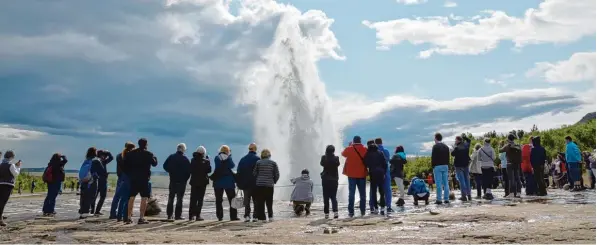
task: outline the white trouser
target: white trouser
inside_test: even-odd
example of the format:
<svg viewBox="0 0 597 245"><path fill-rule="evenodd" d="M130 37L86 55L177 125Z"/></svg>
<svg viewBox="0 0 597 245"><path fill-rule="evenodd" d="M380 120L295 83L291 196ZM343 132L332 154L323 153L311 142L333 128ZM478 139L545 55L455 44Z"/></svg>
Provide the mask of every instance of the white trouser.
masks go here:
<svg viewBox="0 0 597 245"><path fill-rule="evenodd" d="M399 192L399 198L404 199L405 193L404 187L404 183L402 178L395 177L394 179L397 186L398 186Z"/></svg>

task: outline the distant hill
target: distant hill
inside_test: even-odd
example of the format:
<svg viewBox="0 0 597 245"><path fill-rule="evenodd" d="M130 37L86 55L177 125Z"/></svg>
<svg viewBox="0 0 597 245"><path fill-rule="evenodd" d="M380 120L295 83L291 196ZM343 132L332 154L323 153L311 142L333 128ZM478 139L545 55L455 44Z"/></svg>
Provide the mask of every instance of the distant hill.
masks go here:
<svg viewBox="0 0 597 245"><path fill-rule="evenodd" d="M591 112L593 113L589 113L584 116L583 117L580 121L575 124L578 124L586 123L592 120L596 119L596 112Z"/></svg>

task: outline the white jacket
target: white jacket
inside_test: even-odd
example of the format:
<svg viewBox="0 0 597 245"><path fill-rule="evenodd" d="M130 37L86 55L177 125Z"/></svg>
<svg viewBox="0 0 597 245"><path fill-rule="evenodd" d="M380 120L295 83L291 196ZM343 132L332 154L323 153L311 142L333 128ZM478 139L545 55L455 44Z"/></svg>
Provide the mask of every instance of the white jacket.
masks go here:
<svg viewBox="0 0 597 245"><path fill-rule="evenodd" d="M471 155L470 157L471 159L471 164L469 165L469 169L470 173L477 174L482 174L482 170L478 155L479 154L478 150L474 150Z"/></svg>

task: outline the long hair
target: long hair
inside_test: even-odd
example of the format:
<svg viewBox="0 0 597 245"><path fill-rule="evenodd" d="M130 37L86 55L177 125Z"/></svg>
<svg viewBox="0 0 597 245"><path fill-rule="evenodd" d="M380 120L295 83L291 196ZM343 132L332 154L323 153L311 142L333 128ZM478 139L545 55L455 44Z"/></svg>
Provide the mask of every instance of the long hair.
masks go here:
<svg viewBox="0 0 597 245"><path fill-rule="evenodd" d="M123 150L121 154L122 157L124 157L126 153L127 153L133 150L135 147L134 143L130 142L126 142Z"/></svg>
<svg viewBox="0 0 597 245"><path fill-rule="evenodd" d="M95 147L92 147L88 148L86 155L86 159L93 158L97 156L97 149Z"/></svg>

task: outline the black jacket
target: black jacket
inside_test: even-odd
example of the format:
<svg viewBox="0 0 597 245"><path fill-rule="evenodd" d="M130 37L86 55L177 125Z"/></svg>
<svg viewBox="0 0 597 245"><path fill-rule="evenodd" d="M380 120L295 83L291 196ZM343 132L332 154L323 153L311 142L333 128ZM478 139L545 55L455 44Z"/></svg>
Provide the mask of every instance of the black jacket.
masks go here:
<svg viewBox="0 0 597 245"><path fill-rule="evenodd" d="M338 169L340 165L339 157L334 155L332 152L331 154L327 154L322 156L320 162L320 164L323 168L321 175L322 180L338 181L339 179Z"/></svg>
<svg viewBox="0 0 597 245"><path fill-rule="evenodd" d="M402 157L397 154L394 154L390 160L390 174L392 178L403 178L405 177L404 172L404 166L407 162L407 160L402 158Z"/></svg>
<svg viewBox="0 0 597 245"><path fill-rule="evenodd" d="M192 186L205 186L209 184L208 174L212 171L209 158L208 160L202 155L194 151L193 156L190 165L190 173L191 175L189 184Z"/></svg>
<svg viewBox="0 0 597 245"><path fill-rule="evenodd" d="M369 175L371 179L381 180L385 178L386 171L388 166L387 167L386 159L383 153L379 149L376 145L369 145L366 153L364 157L363 157L365 165L366 165L369 171Z"/></svg>
<svg viewBox="0 0 597 245"><path fill-rule="evenodd" d="M158 163L156 158L153 153L145 149L139 148L130 151L125 155L124 160L123 171L131 180L136 181L149 181L151 174L151 167L155 167Z"/></svg>
<svg viewBox="0 0 597 245"><path fill-rule="evenodd" d="M441 142L436 144L435 144L432 149L431 162L433 167L444 165L448 165L450 160L450 151L448 146Z"/></svg>
<svg viewBox="0 0 597 245"><path fill-rule="evenodd" d="M59 159L51 159L49 163L48 162L48 167L52 165L52 178L53 178L52 182L63 182L65 179L65 174L64 167L65 165L68 161L66 157L67 156L63 156Z"/></svg>
<svg viewBox="0 0 597 245"><path fill-rule="evenodd" d="M190 176L190 162L188 158L182 152L178 151L176 153L172 154L168 157L164 163L163 168L169 174L171 184L172 183L186 183Z"/></svg>
<svg viewBox="0 0 597 245"><path fill-rule="evenodd" d="M546 150L541 146L541 142L540 137L537 136L532 139L533 146L531 150L530 159L532 167L533 166L544 166L545 162L547 158Z"/></svg>
<svg viewBox="0 0 597 245"><path fill-rule="evenodd" d="M468 167L470 162L469 149L469 145L465 142L461 142L461 143L457 145L454 149L451 154L454 158L454 167Z"/></svg>

